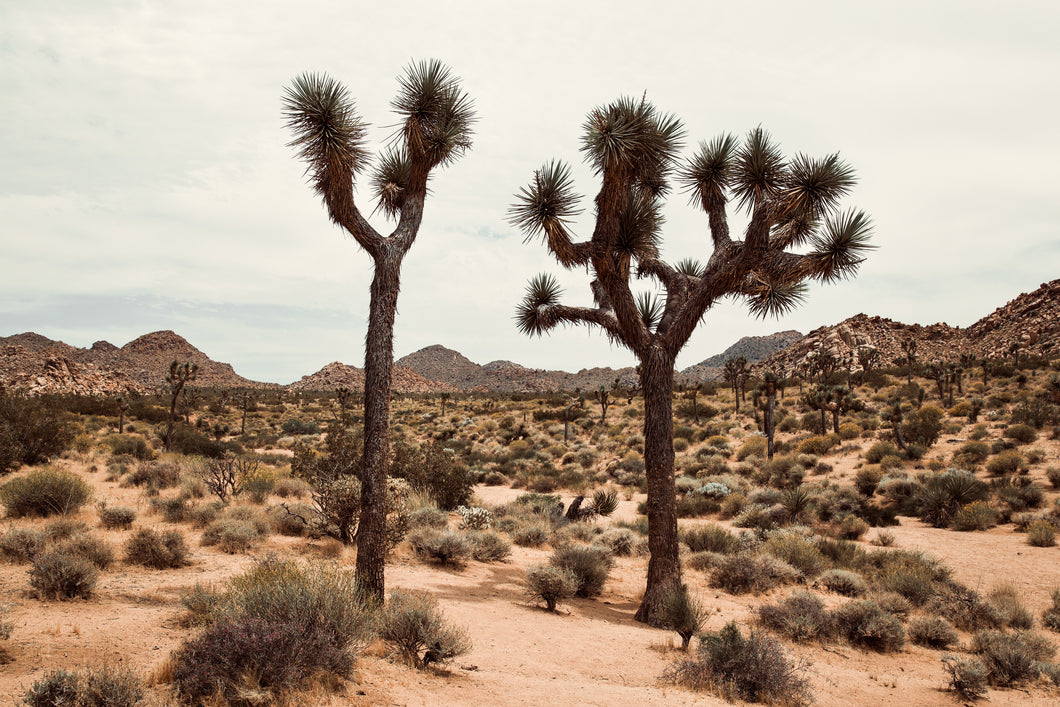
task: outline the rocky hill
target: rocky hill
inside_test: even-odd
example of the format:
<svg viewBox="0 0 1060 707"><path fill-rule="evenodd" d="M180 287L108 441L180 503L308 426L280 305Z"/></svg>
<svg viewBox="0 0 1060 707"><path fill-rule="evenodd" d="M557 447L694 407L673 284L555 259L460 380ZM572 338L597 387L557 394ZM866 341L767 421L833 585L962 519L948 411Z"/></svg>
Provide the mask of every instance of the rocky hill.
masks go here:
<svg viewBox="0 0 1060 707"><path fill-rule="evenodd" d="M724 365L728 360L742 356L750 363L757 363L782 350L801 338L802 334L795 330L787 330L764 336L743 337L724 351L701 362L682 370L681 375L696 381L714 380L721 377Z"/></svg>
<svg viewBox="0 0 1060 707"><path fill-rule="evenodd" d="M935 360L956 360L962 352L979 356L1010 357L1013 345L1018 347L1022 355L1037 355L1060 356L1060 280L1054 280L1029 293L1022 294L964 330L944 323L928 325L906 324L882 317L858 314L835 325L818 328L767 359L763 365L786 371L805 360L810 353L822 347L832 354L841 358L863 346L875 348L880 351L882 365L891 365L902 356L901 342L908 337L917 340L917 359L923 362Z"/></svg>
<svg viewBox="0 0 1060 707"><path fill-rule="evenodd" d="M296 391L310 390L317 391L333 391L343 386L352 390L364 390L365 377L363 369L347 365L337 361L328 364L315 373L303 377L298 381L287 386L287 390ZM447 383L428 380L415 371L405 366L395 365L392 377L393 391L401 393L457 392L457 388Z"/></svg>
<svg viewBox="0 0 1060 707"><path fill-rule="evenodd" d="M90 395L111 395L129 391L144 393L155 389L161 385L173 359L197 363L199 370L195 385L203 387L270 387L270 385L250 380L236 374L231 365L214 361L173 331L160 331L144 335L120 348L106 341L98 341L90 348L79 348L30 332L0 339L0 383L11 389L23 389L31 394L50 393L70 393Z"/></svg>

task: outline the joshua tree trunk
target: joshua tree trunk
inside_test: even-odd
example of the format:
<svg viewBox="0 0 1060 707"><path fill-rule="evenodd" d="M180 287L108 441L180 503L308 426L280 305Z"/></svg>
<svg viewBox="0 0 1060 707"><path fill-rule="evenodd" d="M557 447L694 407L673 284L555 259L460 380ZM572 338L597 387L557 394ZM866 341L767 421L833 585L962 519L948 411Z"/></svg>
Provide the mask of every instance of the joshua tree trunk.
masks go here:
<svg viewBox="0 0 1060 707"><path fill-rule="evenodd" d="M767 456L770 461L774 456L775 415L775 393L768 394L768 401L766 413L765 430L767 441Z"/></svg>
<svg viewBox="0 0 1060 707"><path fill-rule="evenodd" d="M361 481L361 510L357 533L358 550L356 563L357 577L363 588L380 596L384 589L384 570L386 550L386 487L390 417L391 374L393 363L393 334L400 283L401 254L384 252L375 262L375 274L371 287L369 328L366 335L364 416L365 420L363 469Z"/></svg>
<svg viewBox="0 0 1060 707"><path fill-rule="evenodd" d="M679 560L674 470L673 427L673 384L675 359L660 348L653 347L642 359L641 379L645 402L645 419L644 426L646 471L648 491L648 542L650 553L646 590L634 620L655 625L659 623L656 613L658 595L666 586L681 584L681 569Z"/></svg>

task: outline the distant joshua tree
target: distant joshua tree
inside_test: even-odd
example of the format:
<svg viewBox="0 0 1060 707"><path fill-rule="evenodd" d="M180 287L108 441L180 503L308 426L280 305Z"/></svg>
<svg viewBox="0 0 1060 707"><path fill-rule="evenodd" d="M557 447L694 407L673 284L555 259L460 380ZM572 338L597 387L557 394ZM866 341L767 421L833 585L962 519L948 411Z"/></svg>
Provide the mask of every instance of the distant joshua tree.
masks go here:
<svg viewBox="0 0 1060 707"><path fill-rule="evenodd" d="M117 396L116 400L116 404L119 411L119 434L123 434L124 430L124 417L126 413L130 409L130 405L126 401L124 396Z"/></svg>
<svg viewBox="0 0 1060 707"><path fill-rule="evenodd" d="M291 146L298 148L313 187L322 198L332 221L342 227L373 260L374 267L365 360L364 450L361 477L361 513L357 533L357 579L367 591L382 598L384 591L384 567L387 548L386 521L386 485L389 445L391 376L393 363L393 335L402 262L417 237L423 216L429 178L434 169L450 165L470 148L474 115L472 103L448 68L435 59L410 65L399 80L399 90L391 105L400 118L392 142L376 161L370 182L377 209L399 223L388 237L374 230L354 203L355 176L367 168L372 158L365 146L367 125L359 115L345 87L326 75L306 73L294 80L284 95L284 114L294 137Z"/></svg>
<svg viewBox="0 0 1060 707"><path fill-rule="evenodd" d="M195 380L199 368L197 364L189 362L180 363L174 359L171 363L164 382L170 396L170 405L166 433L163 441L165 451L171 451L172 435L175 425L177 402L187 383Z"/></svg>
<svg viewBox="0 0 1060 707"><path fill-rule="evenodd" d="M862 212L837 213L838 203L855 182L853 170L833 155L818 160L800 155L787 162L764 129L754 129L742 145L730 134L701 145L699 151L679 168L677 163L683 132L680 122L642 99L623 98L592 110L583 126L582 151L602 183L594 203L595 225L590 239L576 242L570 226L579 206L568 166L554 161L539 168L510 211L511 219L529 237L539 235L563 268L589 270L595 307L562 305L559 281L547 274L532 279L517 314L518 327L527 335L540 335L563 323L600 327L612 341L629 349L638 358L645 406L645 454L650 557L646 589L636 619L661 625L658 605L663 588L680 583L674 473L673 426L673 385L676 358L709 309L725 297L742 297L757 316L780 315L803 300L806 280L833 281L854 274L869 244L870 221ZM672 266L660 257L661 202L670 191L669 178L676 169L679 182L707 214L713 249L705 265L690 259ZM732 239L725 210L731 199L750 216L744 240ZM662 298L633 291L633 279L646 279L662 292ZM791 249L809 245L802 254Z"/></svg>
<svg viewBox="0 0 1060 707"><path fill-rule="evenodd" d="M905 339L901 343L902 352L904 352L907 365L907 383L911 383L913 370L916 363L917 347L917 340L910 337Z"/></svg>

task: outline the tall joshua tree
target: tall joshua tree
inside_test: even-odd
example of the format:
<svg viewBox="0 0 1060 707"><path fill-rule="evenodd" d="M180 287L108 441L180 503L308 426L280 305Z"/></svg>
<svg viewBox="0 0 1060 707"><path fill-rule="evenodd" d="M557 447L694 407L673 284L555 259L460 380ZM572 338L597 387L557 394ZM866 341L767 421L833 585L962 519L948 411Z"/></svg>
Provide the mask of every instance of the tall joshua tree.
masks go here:
<svg viewBox="0 0 1060 707"><path fill-rule="evenodd" d="M788 162L764 129L754 129L743 143L727 134L701 145L697 153L678 166L683 130L677 118L661 113L645 100L624 98L592 110L583 126L582 152L602 182L595 200L595 227L589 240L576 241L571 223L579 205L568 166L555 161L543 165L518 195L509 215L529 238L539 234L562 267L588 269L595 306L562 305L560 288L555 278L541 274L531 281L517 314L518 327L527 335L540 335L561 324L585 324L597 328L638 357L645 407L645 459L648 485L649 561L647 587L636 619L659 624L658 600L664 587L680 583L675 496L672 404L675 359L708 310L723 297L744 298L756 316L779 315L802 301L807 278L828 282L854 274L868 246L870 222L862 212L838 212L838 203L855 182L853 170L833 155L818 159L798 155ZM708 217L712 250L705 264L688 259L673 266L660 259L661 201L670 192L669 179L676 172L677 180ZM743 240L731 238L726 210L731 199L750 216ZM662 299L633 293L633 278L648 280L664 290Z"/></svg>
<svg viewBox="0 0 1060 707"><path fill-rule="evenodd" d="M416 238L421 225L429 177L435 168L448 166L470 148L474 115L472 103L451 70L434 59L410 65L399 79L399 88L391 106L401 118L391 142L375 162L369 184L378 209L398 224L388 237L374 230L354 202L355 177L369 166L370 155L366 147L366 127L345 87L324 74L302 74L285 90L284 114L295 138L291 143L308 166L307 173L314 188L322 198L332 221L342 227L374 261L374 276L370 290L370 312L365 347L364 440L361 480L361 511L357 534L357 578L365 589L382 597L386 545L386 487L394 326L402 262Z"/></svg>
<svg viewBox="0 0 1060 707"><path fill-rule="evenodd" d="M170 365L164 381L170 395L170 405L166 431L164 441L164 449L168 452L171 448L173 431L175 426L177 401L180 395L185 388L186 384L196 379L199 368L197 364L190 362L179 363L175 358Z"/></svg>

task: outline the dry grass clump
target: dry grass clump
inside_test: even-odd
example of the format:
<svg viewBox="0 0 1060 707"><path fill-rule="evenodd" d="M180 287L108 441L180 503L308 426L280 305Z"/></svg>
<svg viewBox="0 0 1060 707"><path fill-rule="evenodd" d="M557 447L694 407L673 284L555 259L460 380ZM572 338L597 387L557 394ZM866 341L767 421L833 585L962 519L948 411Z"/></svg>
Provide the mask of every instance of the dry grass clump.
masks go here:
<svg viewBox="0 0 1060 707"><path fill-rule="evenodd" d="M512 547L510 542L502 535L494 531L488 530L473 530L465 533L471 549L472 558L481 562L502 562L507 561L511 554Z"/></svg>
<svg viewBox="0 0 1060 707"><path fill-rule="evenodd" d="M27 517L45 517L53 515L65 515L75 512L90 500L92 494L91 487L79 476L71 472L50 467L35 469L0 486L0 502L5 508L8 517L16 518Z"/></svg>
<svg viewBox="0 0 1060 707"><path fill-rule="evenodd" d="M850 597L860 597L868 592L868 584L861 575L847 570L837 569L830 569L821 573L815 583L831 592Z"/></svg>
<svg viewBox="0 0 1060 707"><path fill-rule="evenodd" d="M89 561L100 570L108 570L115 560L115 554L112 546L102 538L92 535L79 535L62 541L55 546L55 551L66 554L81 557Z"/></svg>
<svg viewBox="0 0 1060 707"><path fill-rule="evenodd" d="M23 696L23 703L31 707L58 707L68 705L72 707L132 707L142 702L145 693L142 681L134 671L126 668L104 665L73 672L61 669L51 671L39 679Z"/></svg>
<svg viewBox="0 0 1060 707"><path fill-rule="evenodd" d="M1032 633L1005 633L993 630L977 632L972 638L971 652L976 654L986 668L987 680L994 685L1005 687L1019 684L1036 677L1042 672L1042 665L1055 655L1056 649L1054 645L1042 636Z"/></svg>
<svg viewBox="0 0 1060 707"><path fill-rule="evenodd" d="M45 549L48 542L48 536L42 531L29 528L12 528L0 536L0 554L6 561L21 564L28 563Z"/></svg>
<svg viewBox="0 0 1060 707"><path fill-rule="evenodd" d="M1019 630L1032 629L1034 622L1033 614L1023 604L1021 594L1011 582L1002 582L991 589L988 595L989 602L997 611L1000 617L1002 625Z"/></svg>
<svg viewBox="0 0 1060 707"><path fill-rule="evenodd" d="M678 633L682 640L682 650L688 649L692 636L699 632L709 613L689 590L685 584L667 586L659 595L657 606L657 614L662 626Z"/></svg>
<svg viewBox="0 0 1060 707"><path fill-rule="evenodd" d="M1055 631L1060 631L1060 588L1054 588L1051 593L1051 599L1052 605L1044 610L1041 616L1041 622L1043 627Z"/></svg>
<svg viewBox="0 0 1060 707"><path fill-rule="evenodd" d="M557 547L550 558L551 565L570 571L577 578L578 584L575 594L582 597L593 597L602 593L603 587L614 564L614 558L609 548L598 545L572 545Z"/></svg>
<svg viewBox="0 0 1060 707"><path fill-rule="evenodd" d="M130 529L136 517L136 512L134 509L122 506L115 506L111 507L107 506L105 502L101 501L97 506L100 523L102 527L109 530L122 529Z"/></svg>
<svg viewBox="0 0 1060 707"><path fill-rule="evenodd" d="M793 706L809 704L811 700L809 682L803 675L803 669L789 658L779 643L768 635L752 630L745 638L734 621L730 622L718 632L702 634L698 652L694 657L679 661L670 667L663 676L663 681L697 690L710 691L729 701L741 700Z"/></svg>
<svg viewBox="0 0 1060 707"><path fill-rule="evenodd" d="M904 645L906 636L904 628L899 618L885 611L876 602L869 600L855 600L837 608L831 613L838 633L846 638L850 643L882 652L898 650Z"/></svg>
<svg viewBox="0 0 1060 707"><path fill-rule="evenodd" d="M835 628L833 620L825 608L822 600L812 592L796 591L792 595L778 603L761 605L756 610L757 620L763 626L792 641L805 642L826 640L834 634Z"/></svg>
<svg viewBox="0 0 1060 707"><path fill-rule="evenodd" d="M524 589L527 596L535 600L539 599L545 602L548 611L555 611L558 602L574 596L579 586L578 578L569 570L549 565L547 566L534 565L527 568L524 579Z"/></svg>
<svg viewBox="0 0 1060 707"><path fill-rule="evenodd" d="M999 628L1003 623L1002 616L994 606L984 600L978 592L962 585L951 583L940 587L937 593L925 606L926 612L949 619L957 628L967 631L976 631L988 628Z"/></svg>
<svg viewBox="0 0 1060 707"><path fill-rule="evenodd" d="M966 701L975 701L985 695L987 690L988 678L986 666L978 658L947 655L942 659L949 677L947 689L954 693L960 699Z"/></svg>
<svg viewBox="0 0 1060 707"><path fill-rule="evenodd" d="M472 555L472 546L467 537L457 531L424 528L408 534L407 539L414 552L423 559L435 561L442 565L461 565Z"/></svg>
<svg viewBox="0 0 1060 707"><path fill-rule="evenodd" d="M712 523L685 527L680 533L680 541L684 543L694 552L706 551L723 554L732 554L739 548L740 544L739 538L725 527Z"/></svg>

